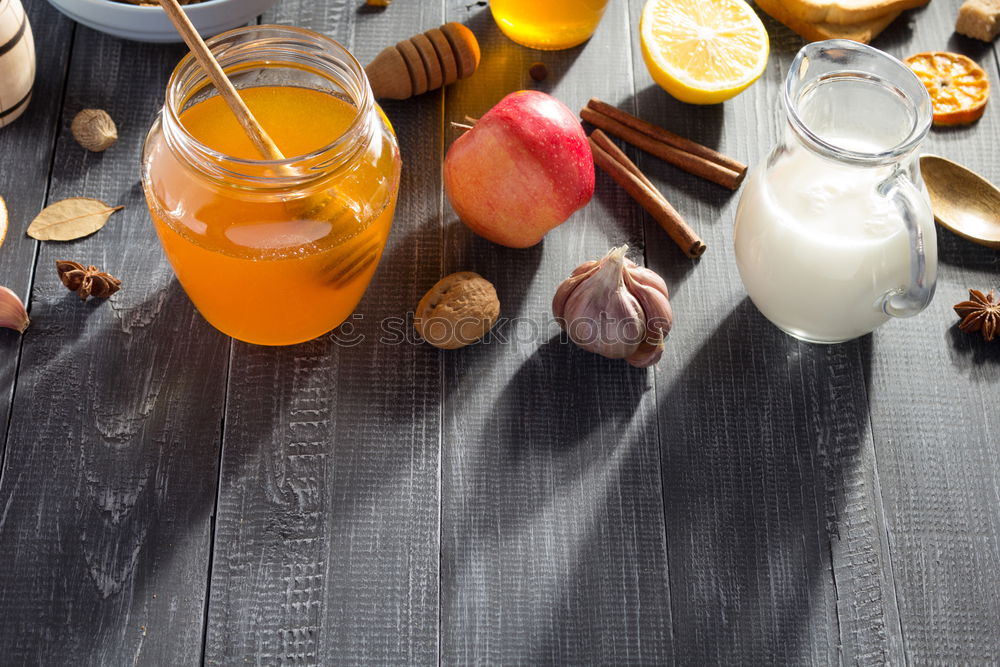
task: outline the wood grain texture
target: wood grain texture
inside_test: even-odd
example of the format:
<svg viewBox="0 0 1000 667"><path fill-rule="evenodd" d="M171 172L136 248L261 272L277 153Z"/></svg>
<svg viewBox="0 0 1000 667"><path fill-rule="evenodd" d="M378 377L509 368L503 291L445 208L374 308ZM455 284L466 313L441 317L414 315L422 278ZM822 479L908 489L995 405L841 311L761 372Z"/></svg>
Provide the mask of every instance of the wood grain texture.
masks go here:
<svg viewBox="0 0 1000 667"><path fill-rule="evenodd" d="M738 197L641 153L640 165L702 236L709 248L699 262L688 260L648 221L647 263L668 278L677 322L656 377L676 654L684 663L882 664L901 661L902 648L868 416L865 375L868 339L826 348L797 343L765 320L748 300L737 272L732 247L732 224ZM778 94L790 61L803 42L794 33L765 17L771 40L771 58L764 76L745 93L721 105L701 107L680 104L652 83L638 50L634 49L635 97L616 101L624 109L755 166L780 136ZM630 2L633 25L637 26L643 2Z"/></svg>
<svg viewBox="0 0 1000 667"><path fill-rule="evenodd" d="M405 167L390 242L373 282L354 316L334 333L307 344L277 349L235 345L230 379L205 661L209 664L257 663L332 664L431 664L437 661L438 488L440 362L432 350L413 345L411 312L425 289L439 277L441 237L440 226L441 91L383 106L399 137ZM264 21L307 26L341 41L366 63L385 46L442 23L440 6L427 3L397 3L382 12L359 11L357 2L316 3L284 1Z"/></svg>
<svg viewBox="0 0 1000 667"><path fill-rule="evenodd" d="M870 369L871 412L907 658L913 664L994 664L1000 661L1000 492L1000 346L959 332L952 305L968 297L968 287L1000 290L1000 251L980 247L938 228L939 270L936 297L927 310L912 320L893 321L874 333ZM942 48L968 55L982 64L995 88L1000 81L995 47L951 33L960 4L959 0L937 0L921 11L909 13L909 21L886 31L884 49L901 58L918 51ZM1000 110L993 99L981 120L969 127L932 130L923 150L969 165L993 183L1000 183Z"/></svg>
<svg viewBox="0 0 1000 667"><path fill-rule="evenodd" d="M69 59L69 47L73 37L73 23L65 19L47 3L29 3L25 9L37 43L54 45L51 57L38 59L33 99L20 118L0 132L0 196L5 200L9 218L7 234L0 251L0 284L9 287L30 307L29 296L37 243L24 234L28 224L44 206L57 129ZM5 438L22 342L22 338L16 331L0 328L0 424L5 429L1 438ZM4 442L0 439L0 465L3 461Z"/></svg>
<svg viewBox="0 0 1000 667"><path fill-rule="evenodd" d="M509 91L531 87L552 93L575 111L592 95L755 165L781 130L776 95L801 38L768 18L772 58L762 80L723 106L681 105L651 83L640 55L636 28L642 1L612 2L593 41L554 54L521 48L500 35L483 1L396 2L384 10L364 8L360 0L283 0L263 21L315 28L345 43L364 64L388 44L451 19L469 24L484 46L481 72L442 91L383 105L400 138L405 166L399 204L386 256L354 319L327 337L283 349L234 344L202 320L178 286L155 240L138 182L139 147L182 48L120 41L71 24L42 1L26 3L40 53L35 97L26 115L0 133L0 192L11 208L11 229L0 253L0 282L31 296L32 325L23 339L0 329L0 418L7 447L0 482L0 664L148 664L993 664L1000 661L1000 412L1000 346L958 332L952 307L971 287L1000 289L1000 254L939 230L939 294L926 312L845 345L819 347L795 342L767 323L745 296L731 251L736 195L629 148L629 154L710 245L702 260L690 261L611 180L599 172L595 200L533 249L513 250L490 244L461 225L443 197L439 166L456 132L447 124L481 114ZM677 317L664 359L654 371L640 371L562 343L548 313L555 286L578 264L622 243L665 277ZM442 274L473 269L497 284L503 318L486 342L459 351L439 352L414 339L411 310ZM895 55L942 48L967 53L1000 83L997 49L950 33L960 0L937 0L898 19L874 44ZM77 194L127 206L93 237L65 244L35 244L22 231L43 204ZM1000 184L1000 110L991 105L976 126L932 132L924 149L964 163ZM124 280L123 290L107 301L82 304L60 284L52 266L56 258L99 264ZM83 107L105 107L117 121L122 139L104 154L85 153L68 135L69 120ZM533 83L527 67L544 61L549 78Z"/></svg>
<svg viewBox="0 0 1000 667"><path fill-rule="evenodd" d="M172 277L159 248L140 187L138 161L142 140L161 102L168 74L182 53L180 49L117 40L79 27L72 48L68 85L61 116L49 201L77 194L126 205L99 234L74 242L41 244L32 298L33 325L25 338L0 493L0 599L0 655L7 664L193 664L200 658L211 520L216 484L226 360L230 342L201 319ZM108 300L81 301L61 284L54 269L55 259L71 259L103 267L123 280L123 289ZM118 122L119 142L101 155L84 151L68 134L69 119L82 107L104 108ZM46 53L59 51L59 43L46 45Z"/></svg>
<svg viewBox="0 0 1000 667"><path fill-rule="evenodd" d="M621 189L601 173L593 201L534 247L518 251L494 245L474 235L446 208L446 252L443 272L474 270L496 284L501 304L501 320L486 342L443 355L445 408L442 446L441 659L442 664L663 664L671 661L671 628L652 374L584 351L559 339L549 306L557 286L579 263L602 256L612 246L627 243L641 262L643 238L639 215ZM448 19L468 24L479 39L483 53L479 72L446 91L445 122L480 116L507 93L528 87L549 92L576 113L592 95L612 100L629 92L629 30L624 3L612 3L591 42L567 51L542 53L517 46L500 33L483 3L449 2ZM539 59L547 65L548 77L539 84L529 79L528 67Z"/></svg>

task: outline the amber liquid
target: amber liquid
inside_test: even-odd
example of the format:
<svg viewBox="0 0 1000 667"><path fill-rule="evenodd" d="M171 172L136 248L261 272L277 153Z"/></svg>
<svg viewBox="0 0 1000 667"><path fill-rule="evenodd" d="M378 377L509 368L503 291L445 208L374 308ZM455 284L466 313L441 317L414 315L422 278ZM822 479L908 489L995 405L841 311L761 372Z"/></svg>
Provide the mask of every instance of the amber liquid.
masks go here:
<svg viewBox="0 0 1000 667"><path fill-rule="evenodd" d="M251 192L220 179L208 179L168 149L161 133L146 149L146 192L155 228L181 285L205 318L221 331L246 342L270 345L291 344L309 340L330 331L348 317L359 302L372 277L389 231L395 205L399 166L397 153L391 147L348 167L349 179L333 173L327 182L311 183L309 191L327 194ZM240 91L251 111L286 156L299 156L324 147L342 135L358 114L355 106L321 91L291 87L259 87ZM225 156L258 161L260 156L221 98L215 96L191 106L180 115L181 124L197 140ZM344 197L347 206L331 207L347 215L309 217L309 197Z"/></svg>
<svg viewBox="0 0 1000 667"><path fill-rule="evenodd" d="M510 39L522 45L537 49L555 50L573 47L589 39L600 22L608 0L491 0L490 8L497 25Z"/></svg>

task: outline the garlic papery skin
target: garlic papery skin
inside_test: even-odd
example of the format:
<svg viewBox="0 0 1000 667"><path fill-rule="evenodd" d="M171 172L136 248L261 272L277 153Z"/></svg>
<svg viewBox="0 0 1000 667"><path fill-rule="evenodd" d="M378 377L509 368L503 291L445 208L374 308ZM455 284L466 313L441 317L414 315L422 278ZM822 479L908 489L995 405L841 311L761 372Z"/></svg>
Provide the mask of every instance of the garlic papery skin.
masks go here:
<svg viewBox="0 0 1000 667"><path fill-rule="evenodd" d="M554 314L573 342L582 348L609 358L622 359L634 353L645 337L645 317L639 302L626 288L624 277L626 245L611 250L597 265L577 275L569 277L564 304L555 298L553 304ZM559 289L557 297L564 296Z"/></svg>
<svg viewBox="0 0 1000 667"><path fill-rule="evenodd" d="M655 364L662 355L665 338L673 324L673 315L665 283L656 273L625 258L627 246L612 249L602 260L581 264L559 287L553 299L553 312L560 325L578 346L610 358L620 358L637 367L645 367Z"/></svg>
<svg viewBox="0 0 1000 667"><path fill-rule="evenodd" d="M13 291L6 287L0 286L0 327L10 328L22 333L26 330L30 322L26 310L22 301Z"/></svg>

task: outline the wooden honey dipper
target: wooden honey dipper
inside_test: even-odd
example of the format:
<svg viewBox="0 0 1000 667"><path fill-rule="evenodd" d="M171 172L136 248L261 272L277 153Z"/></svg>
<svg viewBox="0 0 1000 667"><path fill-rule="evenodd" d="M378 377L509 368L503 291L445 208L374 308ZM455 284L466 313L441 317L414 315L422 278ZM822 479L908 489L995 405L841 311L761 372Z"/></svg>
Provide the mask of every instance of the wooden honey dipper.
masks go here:
<svg viewBox="0 0 1000 667"><path fill-rule="evenodd" d="M470 29L459 23L451 22L399 42L383 50L365 69L375 97L387 99L403 99L445 86L474 73L480 61L480 49L475 36Z"/></svg>

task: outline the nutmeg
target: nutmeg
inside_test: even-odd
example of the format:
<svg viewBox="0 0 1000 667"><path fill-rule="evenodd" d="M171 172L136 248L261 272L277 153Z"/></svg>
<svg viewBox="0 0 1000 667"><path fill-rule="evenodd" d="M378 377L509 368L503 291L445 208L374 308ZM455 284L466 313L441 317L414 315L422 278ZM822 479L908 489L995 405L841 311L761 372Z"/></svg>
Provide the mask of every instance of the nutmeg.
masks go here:
<svg viewBox="0 0 1000 667"><path fill-rule="evenodd" d="M104 110L96 109L82 109L73 119L71 125L71 132L75 140L84 148L90 151L97 152L104 151L116 142L118 137L117 129L113 120Z"/></svg>
<svg viewBox="0 0 1000 667"><path fill-rule="evenodd" d="M465 271L448 275L437 282L420 301L415 312L414 326L418 334L430 344L442 349L457 349L478 341L491 329L499 316L500 306L494 286L477 273Z"/></svg>

